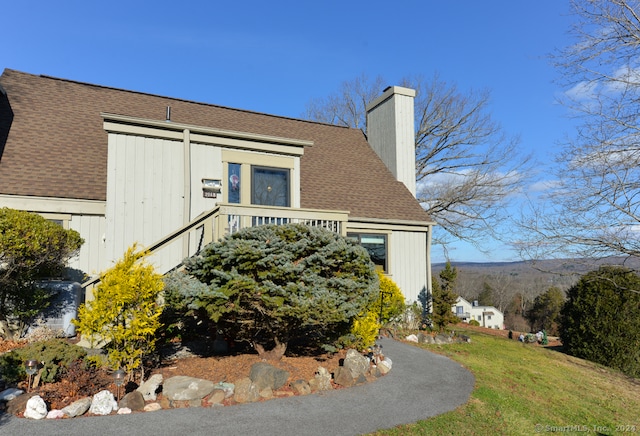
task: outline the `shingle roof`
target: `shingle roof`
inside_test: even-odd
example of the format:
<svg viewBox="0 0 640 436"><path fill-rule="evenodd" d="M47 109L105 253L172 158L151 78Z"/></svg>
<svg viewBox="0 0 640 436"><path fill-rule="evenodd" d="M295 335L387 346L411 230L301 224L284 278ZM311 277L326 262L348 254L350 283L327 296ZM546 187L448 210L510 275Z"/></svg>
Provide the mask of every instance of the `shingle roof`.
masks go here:
<svg viewBox="0 0 640 436"><path fill-rule="evenodd" d="M0 194L98 200L105 200L107 172L107 133L103 130L102 112L148 119L165 120L166 106L171 106L171 119L175 122L229 130L313 141L314 145L306 148L301 160L301 206L305 208L348 210L353 217L393 220L431 221L427 215L404 185L397 181L371 148L360 130L270 115L166 97L29 74L7 68L0 77L0 85L7 94L0 93Z"/></svg>

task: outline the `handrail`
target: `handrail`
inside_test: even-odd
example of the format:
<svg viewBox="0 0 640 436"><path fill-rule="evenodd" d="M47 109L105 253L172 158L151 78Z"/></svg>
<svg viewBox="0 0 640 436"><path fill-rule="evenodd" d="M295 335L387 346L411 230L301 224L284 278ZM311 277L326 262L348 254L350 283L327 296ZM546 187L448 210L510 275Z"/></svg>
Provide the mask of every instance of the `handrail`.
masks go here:
<svg viewBox="0 0 640 436"><path fill-rule="evenodd" d="M201 224L218 212L221 207L217 206L215 208L202 214L189 223L164 237L148 247L145 251L152 253L173 242L177 239ZM84 289L97 283L101 280L101 273L82 283L81 286Z"/></svg>

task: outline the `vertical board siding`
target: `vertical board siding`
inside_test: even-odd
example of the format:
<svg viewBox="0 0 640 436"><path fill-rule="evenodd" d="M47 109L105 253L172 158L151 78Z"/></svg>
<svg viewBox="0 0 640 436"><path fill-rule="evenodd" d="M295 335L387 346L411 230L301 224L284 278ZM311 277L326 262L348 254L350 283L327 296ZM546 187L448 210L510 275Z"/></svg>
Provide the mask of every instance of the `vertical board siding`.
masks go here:
<svg viewBox="0 0 640 436"><path fill-rule="evenodd" d="M78 255L70 260L69 264L70 268L78 270L85 274L92 275L102 272L105 266L105 246L103 240L106 230L106 222L104 216L90 215L73 215L69 223L69 228L78 232L85 241L80 250ZM80 280L83 278L79 277L76 279Z"/></svg>
<svg viewBox="0 0 640 436"><path fill-rule="evenodd" d="M393 231L389 239L390 265L389 273L394 281L401 289L407 302L410 303L417 301L418 295L423 288L427 286L427 270L426 245L426 233L419 232L397 231Z"/></svg>
<svg viewBox="0 0 640 436"><path fill-rule="evenodd" d="M148 246L183 225L183 187L184 183L183 148L182 142L118 134L109 134L107 201L107 239L106 244L107 262L114 262L121 258L126 249L136 242L143 246ZM161 269L165 268L167 263L180 262L182 252L172 253L176 250L166 250L158 256L154 257L154 263Z"/></svg>

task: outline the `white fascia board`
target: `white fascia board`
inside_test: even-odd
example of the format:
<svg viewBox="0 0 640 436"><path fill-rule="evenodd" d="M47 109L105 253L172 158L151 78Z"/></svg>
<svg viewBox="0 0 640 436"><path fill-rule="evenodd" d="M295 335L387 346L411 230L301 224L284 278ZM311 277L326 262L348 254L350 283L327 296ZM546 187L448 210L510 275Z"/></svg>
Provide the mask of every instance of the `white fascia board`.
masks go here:
<svg viewBox="0 0 640 436"><path fill-rule="evenodd" d="M199 143L212 144L251 150L275 152L283 154L296 155L302 155L305 147L313 146L314 141L265 135L212 128L168 121L161 121L104 113L100 113L104 120L104 128L107 132L144 135L172 139L181 139L184 131L190 131L190 141Z"/></svg>

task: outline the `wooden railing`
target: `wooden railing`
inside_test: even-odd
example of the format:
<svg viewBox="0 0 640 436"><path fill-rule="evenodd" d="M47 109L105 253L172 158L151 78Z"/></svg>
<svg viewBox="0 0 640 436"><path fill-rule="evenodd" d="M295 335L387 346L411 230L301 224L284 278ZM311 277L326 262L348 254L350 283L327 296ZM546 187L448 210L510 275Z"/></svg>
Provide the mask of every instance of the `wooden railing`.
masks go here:
<svg viewBox="0 0 640 436"><path fill-rule="evenodd" d="M147 247L150 262L163 274L180 267L184 259L197 254L208 244L247 227L253 227L266 224L275 224L298 223L316 227L322 227L342 235L346 235L346 223L348 219L348 212L307 209L300 209L265 206L230 204L220 204L213 209L202 214L187 224ZM92 289L100 280L100 276L96 276L81 284L85 291L87 300L92 299Z"/></svg>

